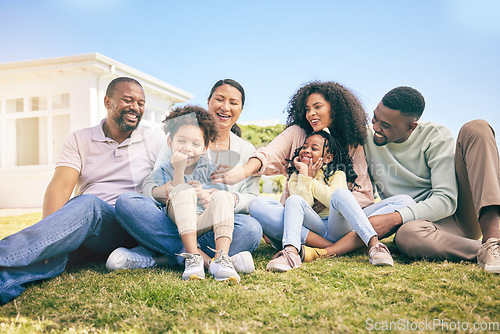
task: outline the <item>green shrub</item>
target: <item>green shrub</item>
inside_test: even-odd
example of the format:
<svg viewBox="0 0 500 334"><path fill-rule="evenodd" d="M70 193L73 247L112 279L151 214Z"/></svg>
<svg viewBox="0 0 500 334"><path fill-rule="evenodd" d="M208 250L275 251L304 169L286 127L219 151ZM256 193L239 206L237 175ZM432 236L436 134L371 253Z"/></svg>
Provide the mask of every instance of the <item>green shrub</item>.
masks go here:
<svg viewBox="0 0 500 334"><path fill-rule="evenodd" d="M244 125L246 126L241 125L240 127L242 131L242 138L250 142L257 148L267 145L270 142L279 134L285 129L285 125L280 124L272 126L264 127L253 125Z"/></svg>

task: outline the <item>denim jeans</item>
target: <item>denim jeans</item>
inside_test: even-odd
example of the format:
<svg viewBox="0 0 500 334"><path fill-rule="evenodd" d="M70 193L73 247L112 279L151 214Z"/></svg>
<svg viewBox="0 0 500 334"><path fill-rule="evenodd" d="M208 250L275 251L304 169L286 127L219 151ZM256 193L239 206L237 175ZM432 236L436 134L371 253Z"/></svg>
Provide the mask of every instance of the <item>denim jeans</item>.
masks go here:
<svg viewBox="0 0 500 334"><path fill-rule="evenodd" d="M176 258L175 254L179 254L183 249L183 245L176 226L167 216L164 209L160 209L154 201L150 198L141 194L135 193L126 193L119 196L116 203L116 213L118 221L128 233L136 239L138 243L147 248L158 253L167 255ZM232 242L227 255L231 256L242 251L247 251L252 252L259 246L262 235L262 229L259 223L253 218L247 215L241 214L235 214L234 219L234 228ZM198 237L198 243L202 251L211 257L216 256L208 247L215 249L215 243L214 232L210 231Z"/></svg>
<svg viewBox="0 0 500 334"><path fill-rule="evenodd" d="M310 230L333 242L337 241L350 231L355 230L366 244L372 236L376 234L371 225L366 225L366 217L394 212L398 209L415 203L411 197L406 195L397 195L383 200L362 209L365 217L361 219L359 212L355 215L357 208L361 208L357 202L349 200L353 195L343 188L333 192L330 202L330 215L326 218L320 218L300 196L291 196L286 200L291 204L287 217L292 217L285 222L285 207L278 201L266 196L260 196L250 202L249 207L250 215L258 220L262 226L264 234L268 237L275 248L280 249L289 243L300 250L300 244L304 244ZM287 224L289 227L284 231Z"/></svg>
<svg viewBox="0 0 500 334"><path fill-rule="evenodd" d="M68 263L69 254L77 250L84 252L95 260L105 259L116 248L121 246L133 247L135 242L117 222L114 207L94 196L85 194L73 198L65 204L62 208L33 225L17 233L0 240L0 304L6 303L21 294L25 289L24 284L54 277L62 273L65 269Z"/></svg>

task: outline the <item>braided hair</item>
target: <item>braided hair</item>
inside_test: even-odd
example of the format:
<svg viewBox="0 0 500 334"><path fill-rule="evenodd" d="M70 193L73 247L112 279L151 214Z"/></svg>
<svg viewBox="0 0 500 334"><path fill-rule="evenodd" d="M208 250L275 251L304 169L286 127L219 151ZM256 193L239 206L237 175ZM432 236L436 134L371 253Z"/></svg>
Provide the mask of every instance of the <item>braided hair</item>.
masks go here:
<svg viewBox="0 0 500 334"><path fill-rule="evenodd" d="M333 155L332 159L329 163L325 163L321 168L324 173L324 180L327 184L336 171L343 171L346 175L346 181L355 185L352 187L360 187L355 182L357 175L353 168L353 161L345 147L341 145L337 139L324 130L319 130L321 131L314 132L308 135L305 140L312 136L317 135L321 136L324 140L322 156L324 157L325 153L329 153ZM293 163L294 159L299 156L299 153L302 148L301 146L295 150L293 157L289 161L289 166L287 170L289 176L298 171Z"/></svg>

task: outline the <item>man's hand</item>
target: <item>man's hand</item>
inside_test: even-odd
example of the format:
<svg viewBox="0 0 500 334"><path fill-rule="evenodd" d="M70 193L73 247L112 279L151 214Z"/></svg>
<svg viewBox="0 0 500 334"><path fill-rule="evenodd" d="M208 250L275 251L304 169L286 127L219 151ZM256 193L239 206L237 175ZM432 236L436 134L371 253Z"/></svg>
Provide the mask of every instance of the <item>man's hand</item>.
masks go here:
<svg viewBox="0 0 500 334"><path fill-rule="evenodd" d="M402 223L402 219L401 215L397 212L379 215L375 215L368 218L373 227L377 233L380 240L391 235L395 233Z"/></svg>

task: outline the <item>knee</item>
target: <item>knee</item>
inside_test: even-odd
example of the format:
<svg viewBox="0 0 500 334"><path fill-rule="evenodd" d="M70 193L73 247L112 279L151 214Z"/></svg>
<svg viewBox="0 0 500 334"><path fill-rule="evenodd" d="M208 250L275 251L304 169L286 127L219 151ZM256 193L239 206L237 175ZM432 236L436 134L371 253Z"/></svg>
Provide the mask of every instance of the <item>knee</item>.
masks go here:
<svg viewBox="0 0 500 334"><path fill-rule="evenodd" d="M291 195L286 199L285 204L287 206L289 205L294 206L301 206L305 203L305 199L302 197L298 195Z"/></svg>
<svg viewBox="0 0 500 334"><path fill-rule="evenodd" d="M251 200L248 205L248 210L250 215L253 216L258 215L261 211L269 202L269 198L265 196L257 196L257 197Z"/></svg>
<svg viewBox="0 0 500 334"><path fill-rule="evenodd" d="M195 191L194 187L186 183L182 183L176 186L172 189L171 194L173 194L186 191L191 192L195 192Z"/></svg>
<svg viewBox="0 0 500 334"><path fill-rule="evenodd" d="M115 203L115 211L120 212L118 211L126 210L133 207L133 203L138 197L143 196L137 193L129 192L131 193L124 193L120 195L117 199Z"/></svg>
<svg viewBox="0 0 500 334"><path fill-rule="evenodd" d="M72 199L72 201L78 202L78 203L91 206L100 201L100 199L94 195L88 194L82 194L78 196L77 196Z"/></svg>
<svg viewBox="0 0 500 334"><path fill-rule="evenodd" d="M226 191L217 191L212 194L212 200L219 201L226 201L233 202L234 205L234 198L232 194Z"/></svg>
<svg viewBox="0 0 500 334"><path fill-rule="evenodd" d="M402 208L405 207L412 205L416 203L414 199L410 196L405 194L400 194L402 195L398 195L394 196L394 198L395 204Z"/></svg>
<svg viewBox="0 0 500 334"><path fill-rule="evenodd" d="M72 205L72 211L76 214L77 209L86 213L95 213L100 211L102 207L105 202L94 195L88 194L83 194L73 198L64 205Z"/></svg>
<svg viewBox="0 0 500 334"><path fill-rule="evenodd" d="M235 215L235 223L243 227L244 231L245 239L252 243L256 244L258 246L262 237L263 232L261 224L254 218L248 215L240 214Z"/></svg>
<svg viewBox="0 0 500 334"><path fill-rule="evenodd" d="M419 258L423 247L427 248L433 245L425 240L429 239L429 235L437 231L437 227L431 222L423 220L418 220L405 223L398 230L394 238L394 241L402 253L412 258Z"/></svg>
<svg viewBox="0 0 500 334"><path fill-rule="evenodd" d="M468 138L489 138L495 135L493 129L490 124L486 121L481 119L477 119L472 121L465 123L462 127L459 132L458 139L459 142Z"/></svg>
<svg viewBox="0 0 500 334"><path fill-rule="evenodd" d="M338 188L332 193L331 198L336 198L334 199L341 198L346 196L350 196L347 194L351 194L351 193L348 189L342 188Z"/></svg>
<svg viewBox="0 0 500 334"><path fill-rule="evenodd" d="M343 198L345 198L348 196L352 196L352 194L348 189L342 188L337 188L332 194L330 198L330 202L332 207L336 207L335 203L336 203Z"/></svg>

